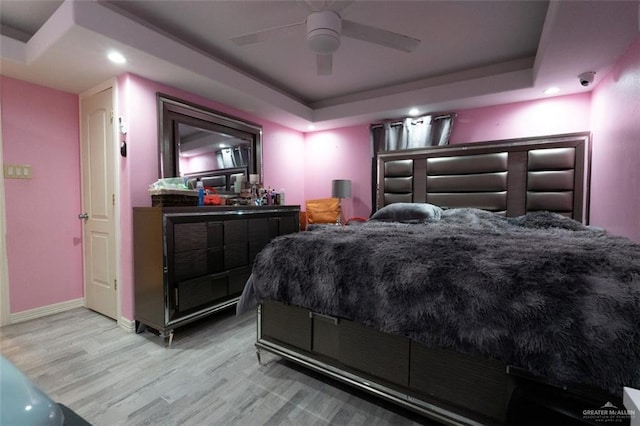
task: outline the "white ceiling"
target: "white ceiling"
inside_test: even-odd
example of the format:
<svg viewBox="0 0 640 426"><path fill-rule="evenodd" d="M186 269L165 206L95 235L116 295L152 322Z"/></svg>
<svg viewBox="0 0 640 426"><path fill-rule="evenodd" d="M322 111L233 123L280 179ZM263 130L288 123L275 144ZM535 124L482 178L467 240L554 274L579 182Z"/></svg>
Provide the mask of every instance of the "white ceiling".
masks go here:
<svg viewBox="0 0 640 426"><path fill-rule="evenodd" d="M204 96L304 132L311 123L319 130L406 116L410 107L417 107L423 113L440 112L540 98L551 84L561 89L560 95L590 90L579 85L577 75L586 71L596 71L596 84L630 43L639 36L639 1L455 1L381 1L365 0L340 2L342 18L418 38L422 41L415 51L408 53L345 37L334 56L332 76L317 76L315 54L308 49L303 31L251 45L237 46L229 38L263 29L304 21L311 8L327 7L332 1L255 1L185 0L67 1L0 0L0 70L4 75L78 94L123 72L130 72ZM126 65L110 64L104 55L113 48L127 56Z"/></svg>

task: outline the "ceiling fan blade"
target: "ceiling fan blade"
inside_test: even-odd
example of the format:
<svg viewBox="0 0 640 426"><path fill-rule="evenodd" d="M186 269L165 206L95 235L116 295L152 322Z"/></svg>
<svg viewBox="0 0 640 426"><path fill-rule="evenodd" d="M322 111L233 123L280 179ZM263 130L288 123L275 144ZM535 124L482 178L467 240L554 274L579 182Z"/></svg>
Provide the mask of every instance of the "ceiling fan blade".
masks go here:
<svg viewBox="0 0 640 426"><path fill-rule="evenodd" d="M316 54L317 70L317 75L332 75L333 54Z"/></svg>
<svg viewBox="0 0 640 426"><path fill-rule="evenodd" d="M331 10L334 12L339 14L341 12L350 5L356 1L354 0L334 0L330 2L330 3L327 7L327 9Z"/></svg>
<svg viewBox="0 0 640 426"><path fill-rule="evenodd" d="M286 36L287 35L305 27L305 21L263 30L230 38L236 45L246 45L264 41L269 39Z"/></svg>
<svg viewBox="0 0 640 426"><path fill-rule="evenodd" d="M310 11L316 12L325 9L326 5L324 0L323 1L311 0L304 0L305 5L309 8Z"/></svg>
<svg viewBox="0 0 640 426"><path fill-rule="evenodd" d="M346 20L342 20L342 35L348 37L380 45L407 52L413 51L421 42L420 40L404 35L378 28Z"/></svg>
<svg viewBox="0 0 640 426"><path fill-rule="evenodd" d="M339 13L351 4L357 0L304 0L304 2L310 10L316 12L324 10L331 10L336 13Z"/></svg>

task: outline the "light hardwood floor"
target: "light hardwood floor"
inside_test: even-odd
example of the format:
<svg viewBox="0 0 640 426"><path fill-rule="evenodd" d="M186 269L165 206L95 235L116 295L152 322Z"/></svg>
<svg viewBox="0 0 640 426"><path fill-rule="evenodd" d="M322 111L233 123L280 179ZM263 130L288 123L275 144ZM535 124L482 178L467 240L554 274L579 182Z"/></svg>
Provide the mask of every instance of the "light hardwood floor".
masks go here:
<svg viewBox="0 0 640 426"><path fill-rule="evenodd" d="M263 356L264 366L258 364L253 344L256 338L255 314L249 313L239 317L231 310L176 330L172 346L166 349L161 339L148 332L140 334L130 333L118 327L115 322L89 310L81 308L43 318L0 328L0 352L17 366L53 399L68 406L94 425L328 425L434 424L415 414L323 377L269 354Z"/></svg>

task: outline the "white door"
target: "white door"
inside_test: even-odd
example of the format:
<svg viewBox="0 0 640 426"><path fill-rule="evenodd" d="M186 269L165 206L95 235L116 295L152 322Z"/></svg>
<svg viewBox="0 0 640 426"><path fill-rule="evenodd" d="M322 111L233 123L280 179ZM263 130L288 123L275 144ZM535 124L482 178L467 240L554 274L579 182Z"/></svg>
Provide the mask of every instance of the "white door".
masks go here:
<svg viewBox="0 0 640 426"><path fill-rule="evenodd" d="M117 320L117 292L115 206L115 186L113 114L112 87L94 95L81 99L80 104L81 126L82 188L83 221L84 283L86 307Z"/></svg>

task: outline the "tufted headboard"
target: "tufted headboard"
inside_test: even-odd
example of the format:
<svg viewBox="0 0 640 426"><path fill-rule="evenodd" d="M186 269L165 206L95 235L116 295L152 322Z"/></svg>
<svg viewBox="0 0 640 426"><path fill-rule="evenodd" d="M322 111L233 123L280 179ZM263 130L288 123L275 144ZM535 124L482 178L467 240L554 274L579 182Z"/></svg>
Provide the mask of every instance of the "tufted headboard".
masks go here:
<svg viewBox="0 0 640 426"><path fill-rule="evenodd" d="M444 207L475 207L511 216L518 216L530 211L543 210L553 211L588 224L589 142L589 133L576 134L442 146L418 150L409 150L383 153L378 156L376 208L395 202L426 202Z"/></svg>

